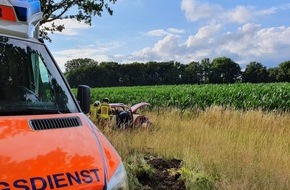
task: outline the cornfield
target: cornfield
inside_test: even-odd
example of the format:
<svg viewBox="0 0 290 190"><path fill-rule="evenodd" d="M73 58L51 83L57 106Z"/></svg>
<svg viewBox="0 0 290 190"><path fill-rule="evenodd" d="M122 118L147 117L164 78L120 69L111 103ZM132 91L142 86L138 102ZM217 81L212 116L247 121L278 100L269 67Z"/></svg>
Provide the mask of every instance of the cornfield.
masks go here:
<svg viewBox="0 0 290 190"><path fill-rule="evenodd" d="M182 110L189 109L205 109L214 106L218 106L243 110L253 110L257 109L265 111L290 111L290 84L286 83L254 84L247 84L241 83L239 84L219 84L197 85L177 85L155 86L116 87L104 88L95 88L91 89L91 101L101 100L105 97L109 98L111 102L122 102L131 105L141 102L148 102L152 105L151 108L162 107L177 108ZM75 88L73 92L77 92Z"/></svg>

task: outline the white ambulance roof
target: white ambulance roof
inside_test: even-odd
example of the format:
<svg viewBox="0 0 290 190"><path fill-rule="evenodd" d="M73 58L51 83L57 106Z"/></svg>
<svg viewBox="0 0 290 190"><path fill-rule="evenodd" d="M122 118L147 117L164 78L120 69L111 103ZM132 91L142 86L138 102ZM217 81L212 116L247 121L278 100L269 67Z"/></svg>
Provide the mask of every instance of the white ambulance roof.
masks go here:
<svg viewBox="0 0 290 190"><path fill-rule="evenodd" d="M39 23L42 18L42 14L41 10L40 1L38 0L0 0L0 33L15 36L27 38L38 38L39 32Z"/></svg>

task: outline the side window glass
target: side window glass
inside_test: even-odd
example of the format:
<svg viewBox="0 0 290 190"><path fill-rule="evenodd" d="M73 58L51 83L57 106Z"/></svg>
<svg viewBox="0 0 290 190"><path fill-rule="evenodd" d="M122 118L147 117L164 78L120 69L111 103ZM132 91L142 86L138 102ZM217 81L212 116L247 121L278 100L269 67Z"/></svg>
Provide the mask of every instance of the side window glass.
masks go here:
<svg viewBox="0 0 290 190"><path fill-rule="evenodd" d="M42 101L50 101L52 97L51 96L51 91L49 81L50 81L49 78L50 75L41 57L36 53L32 53L31 55L32 65L33 75L34 79L35 93L38 94L38 95Z"/></svg>

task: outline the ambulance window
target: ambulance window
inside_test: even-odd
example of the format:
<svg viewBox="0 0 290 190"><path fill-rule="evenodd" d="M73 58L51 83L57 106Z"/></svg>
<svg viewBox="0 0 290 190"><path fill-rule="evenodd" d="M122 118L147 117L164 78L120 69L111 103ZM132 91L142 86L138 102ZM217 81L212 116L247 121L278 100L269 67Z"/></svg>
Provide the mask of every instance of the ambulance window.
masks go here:
<svg viewBox="0 0 290 190"><path fill-rule="evenodd" d="M50 114L79 112L78 108L65 82L47 50L44 45L27 41L7 38L3 39L0 35L0 89L1 87L0 96L0 115L16 115L39 114Z"/></svg>

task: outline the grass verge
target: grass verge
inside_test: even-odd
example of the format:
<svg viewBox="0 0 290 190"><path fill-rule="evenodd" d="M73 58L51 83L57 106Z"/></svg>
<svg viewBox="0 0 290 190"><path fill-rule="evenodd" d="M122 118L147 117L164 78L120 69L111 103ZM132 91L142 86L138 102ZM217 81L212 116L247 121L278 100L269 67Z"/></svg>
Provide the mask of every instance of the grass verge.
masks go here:
<svg viewBox="0 0 290 190"><path fill-rule="evenodd" d="M186 111L181 114L179 110L165 110L145 113L153 122L153 127L149 129L145 128L121 131L111 131L105 134L120 154L126 164L132 155L145 154L161 156L167 159L176 158L181 159L183 163L183 169L179 170L186 183L186 189L290 189L290 117L289 113L267 113L259 111L249 111L245 112L213 107L204 111L188 112Z"/></svg>

